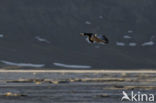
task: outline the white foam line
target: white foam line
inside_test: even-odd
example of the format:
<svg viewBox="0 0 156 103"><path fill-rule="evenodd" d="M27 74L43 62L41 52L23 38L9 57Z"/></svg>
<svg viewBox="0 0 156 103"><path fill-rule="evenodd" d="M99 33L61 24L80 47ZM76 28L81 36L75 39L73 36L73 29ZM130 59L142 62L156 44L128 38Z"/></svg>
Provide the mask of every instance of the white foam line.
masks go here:
<svg viewBox="0 0 156 103"><path fill-rule="evenodd" d="M58 66L68 68L87 68L85 69L90 68L92 67L90 66L78 65L72 65L59 63L52 63L56 66Z"/></svg>
<svg viewBox="0 0 156 103"><path fill-rule="evenodd" d="M1 60L1 62L7 65L18 66L32 67L35 67L40 68L46 66L43 64L38 64L24 63L16 63L3 60Z"/></svg>

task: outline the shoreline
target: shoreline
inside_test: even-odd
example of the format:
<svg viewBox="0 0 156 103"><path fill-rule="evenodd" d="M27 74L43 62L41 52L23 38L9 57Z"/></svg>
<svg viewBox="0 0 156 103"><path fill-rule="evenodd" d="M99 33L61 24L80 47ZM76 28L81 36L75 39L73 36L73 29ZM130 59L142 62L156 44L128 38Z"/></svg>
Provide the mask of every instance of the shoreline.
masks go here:
<svg viewBox="0 0 156 103"><path fill-rule="evenodd" d="M29 73L33 72L40 73L156 73L156 70L35 70L37 69L33 70L34 69L30 70L31 69L27 70L18 70L20 69L12 70L6 70L2 69L4 70L0 70L0 72L17 72L18 73L22 72Z"/></svg>

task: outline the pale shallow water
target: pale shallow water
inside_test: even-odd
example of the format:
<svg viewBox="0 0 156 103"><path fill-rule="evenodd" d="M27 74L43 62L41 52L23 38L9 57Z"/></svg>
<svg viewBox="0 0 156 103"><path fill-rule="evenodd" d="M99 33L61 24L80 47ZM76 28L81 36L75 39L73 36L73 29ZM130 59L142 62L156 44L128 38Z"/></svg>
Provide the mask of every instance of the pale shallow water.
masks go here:
<svg viewBox="0 0 156 103"><path fill-rule="evenodd" d="M86 73L80 72L82 73L66 72L62 73L56 72L33 72L0 72L0 101L3 103L70 103L107 103L108 101L112 103L121 103L122 93L123 90L127 92L129 95L130 91L134 91L136 94L138 90L142 93L151 93L155 95L156 91L155 89L156 87L156 74L154 73L124 73L124 71L121 73L107 73L101 72L93 73L95 72ZM7 96L5 95L8 94L10 93L13 95ZM145 102L140 102L143 103L147 103Z"/></svg>

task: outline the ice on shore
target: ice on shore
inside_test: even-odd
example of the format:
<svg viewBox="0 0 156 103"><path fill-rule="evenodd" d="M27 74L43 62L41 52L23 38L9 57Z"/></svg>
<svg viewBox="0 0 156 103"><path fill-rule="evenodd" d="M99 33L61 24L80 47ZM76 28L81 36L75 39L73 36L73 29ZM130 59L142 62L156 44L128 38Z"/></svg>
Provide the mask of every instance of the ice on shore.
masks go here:
<svg viewBox="0 0 156 103"><path fill-rule="evenodd" d="M125 43L121 42L116 42L116 45L119 46L125 46Z"/></svg>
<svg viewBox="0 0 156 103"><path fill-rule="evenodd" d="M39 37L41 36L37 36L34 38L41 42L50 43L47 39L43 38Z"/></svg>
<svg viewBox="0 0 156 103"><path fill-rule="evenodd" d="M52 63L56 66L68 68L87 68L85 69L90 68L91 68L91 66L81 65L72 65L59 63Z"/></svg>
<svg viewBox="0 0 156 103"><path fill-rule="evenodd" d="M45 64L39 64L25 63L17 63L3 60L1 60L1 62L7 65L18 66L29 67L33 67L40 68L45 66Z"/></svg>
<svg viewBox="0 0 156 103"><path fill-rule="evenodd" d="M152 41L148 41L150 42L145 42L141 45L144 46L153 46L154 44L154 42Z"/></svg>

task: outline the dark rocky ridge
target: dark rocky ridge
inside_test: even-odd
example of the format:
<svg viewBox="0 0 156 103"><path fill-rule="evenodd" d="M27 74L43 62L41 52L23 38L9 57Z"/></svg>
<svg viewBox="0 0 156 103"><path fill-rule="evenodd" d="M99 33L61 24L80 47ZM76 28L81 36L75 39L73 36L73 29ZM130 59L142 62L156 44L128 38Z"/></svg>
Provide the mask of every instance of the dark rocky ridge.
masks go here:
<svg viewBox="0 0 156 103"><path fill-rule="evenodd" d="M60 68L54 66L52 62L58 62L67 64L71 64L90 65L94 68L107 69L143 69L147 68L154 69L156 68L156 62L155 54L156 46L144 47L140 46L132 47L119 47L115 45L116 40L117 41L129 42L121 37L126 34L129 29L134 31L131 35L134 37L129 41L134 41L139 45L144 42L149 40L152 35L155 35L156 15L155 8L156 0L139 0L135 1L129 0L44 0L4 0L0 2L0 32L6 36L0 39L0 60L6 60L16 62L37 63L42 64L46 64L46 67L55 68ZM110 40L110 44L101 48L97 49L95 47L88 44L84 40L79 34L81 32L86 32L103 33L107 35ZM39 42L35 40L35 36L40 36L47 39L52 43L48 44ZM92 25L86 25L84 21L90 21ZM103 19L99 19L99 16L103 16Z"/></svg>

